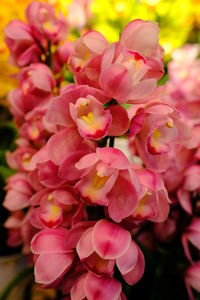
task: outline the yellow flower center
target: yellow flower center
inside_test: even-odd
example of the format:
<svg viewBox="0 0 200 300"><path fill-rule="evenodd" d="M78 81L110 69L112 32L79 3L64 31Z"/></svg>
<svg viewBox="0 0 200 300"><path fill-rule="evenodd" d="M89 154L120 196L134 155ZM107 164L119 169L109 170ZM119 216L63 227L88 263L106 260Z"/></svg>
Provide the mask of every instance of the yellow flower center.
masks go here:
<svg viewBox="0 0 200 300"><path fill-rule="evenodd" d="M56 205L54 203L51 207L51 215L52 219L56 219L56 218L60 211L60 208Z"/></svg>
<svg viewBox="0 0 200 300"><path fill-rule="evenodd" d="M81 116L81 120L82 119L88 124L92 124L94 121L94 117L92 113L93 112L90 112L86 115Z"/></svg>
<svg viewBox="0 0 200 300"><path fill-rule="evenodd" d="M28 165L31 159L31 155L29 153L25 153L23 156L23 160L22 158L23 162L23 163L25 166Z"/></svg>
<svg viewBox="0 0 200 300"><path fill-rule="evenodd" d="M44 28L50 32L54 33L55 31L56 33L56 29L57 29L55 25L55 24L50 21L47 21L43 23Z"/></svg>
<svg viewBox="0 0 200 300"><path fill-rule="evenodd" d="M93 179L93 183L92 184L93 188L97 189L101 189L105 184L107 181L109 177L110 176L102 176L104 177L98 176L97 173Z"/></svg>
<svg viewBox="0 0 200 300"><path fill-rule="evenodd" d="M152 136L153 136L153 139L157 140L161 135L160 131L157 129L155 129Z"/></svg>
<svg viewBox="0 0 200 300"><path fill-rule="evenodd" d="M165 125L169 128L173 128L173 122L172 121L168 121Z"/></svg>
<svg viewBox="0 0 200 300"><path fill-rule="evenodd" d="M31 139L35 139L38 138L40 133L38 128L36 124L34 122L31 127L30 127L28 131Z"/></svg>
<svg viewBox="0 0 200 300"><path fill-rule="evenodd" d="M48 201L53 201L54 199L54 197L52 193L50 193L47 198Z"/></svg>

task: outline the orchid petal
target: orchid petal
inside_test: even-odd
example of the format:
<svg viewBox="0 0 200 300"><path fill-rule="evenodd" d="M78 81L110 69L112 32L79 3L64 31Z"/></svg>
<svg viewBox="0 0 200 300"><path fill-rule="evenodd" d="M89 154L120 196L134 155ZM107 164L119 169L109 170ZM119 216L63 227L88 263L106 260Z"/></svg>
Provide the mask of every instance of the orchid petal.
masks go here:
<svg viewBox="0 0 200 300"><path fill-rule="evenodd" d="M121 256L125 253L129 246L131 241L131 237L130 233L119 226L106 220L99 220L95 225L92 234L92 240L94 249L97 253L99 255L103 258L106 259L115 259Z"/></svg>
<svg viewBox="0 0 200 300"><path fill-rule="evenodd" d="M31 249L34 254L49 254L62 253L66 253L67 251L65 250L64 243L67 231L67 230L63 228L61 229L44 229L34 236L31 242Z"/></svg>
<svg viewBox="0 0 200 300"><path fill-rule="evenodd" d="M50 284L54 282L70 268L73 262L74 256L74 254L61 254L55 253L57 254L43 254L38 257L36 262L35 265L35 279L37 283L44 284Z"/></svg>

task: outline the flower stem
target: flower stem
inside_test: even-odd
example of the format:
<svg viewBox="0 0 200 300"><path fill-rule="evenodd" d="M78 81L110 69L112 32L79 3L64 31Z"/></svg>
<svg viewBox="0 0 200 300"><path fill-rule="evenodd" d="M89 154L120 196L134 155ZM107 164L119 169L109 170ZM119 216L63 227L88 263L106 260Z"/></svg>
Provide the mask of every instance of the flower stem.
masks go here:
<svg viewBox="0 0 200 300"><path fill-rule="evenodd" d="M110 137L109 143L109 147L114 147L114 143L115 137Z"/></svg>
<svg viewBox="0 0 200 300"><path fill-rule="evenodd" d="M50 69L52 70L52 58L51 45L51 41L48 41L48 52L46 56L46 62Z"/></svg>
<svg viewBox="0 0 200 300"><path fill-rule="evenodd" d="M33 268L31 267L29 267L24 269L13 278L11 280L1 293L0 296L0 300L6 300L8 297L13 288L17 286L20 282L28 276L28 275L33 274Z"/></svg>

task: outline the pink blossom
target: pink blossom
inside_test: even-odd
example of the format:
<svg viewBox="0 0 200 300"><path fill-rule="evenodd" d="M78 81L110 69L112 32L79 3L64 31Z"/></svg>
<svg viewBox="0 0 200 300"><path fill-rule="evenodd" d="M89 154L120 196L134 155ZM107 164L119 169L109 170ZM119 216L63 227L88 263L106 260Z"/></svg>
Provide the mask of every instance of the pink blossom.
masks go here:
<svg viewBox="0 0 200 300"><path fill-rule="evenodd" d="M29 165L29 170L37 172L40 180L45 187L51 188L55 188L61 186L66 182L72 182L78 179L82 173L82 171L77 170L74 165L82 156L94 150L93 146L83 142L80 146L80 149L77 149L79 143L77 144L73 136L74 131L65 132L61 132L61 137L65 136L66 142L64 139L63 143L59 142L65 147L57 153L56 146L52 141L46 146L42 147L32 158ZM74 150L72 153L68 150L74 146Z"/></svg>
<svg viewBox="0 0 200 300"><path fill-rule="evenodd" d="M182 99L185 102L191 102L195 101L199 99L200 91L198 87L199 85L198 81L198 77L200 66L200 62L198 58L197 58L199 50L199 46L195 44L191 45L188 44L180 49L176 49L172 54L173 59L168 65L168 69L170 78L170 82L175 88L178 91L182 94Z"/></svg>
<svg viewBox="0 0 200 300"><path fill-rule="evenodd" d="M183 121L175 108L165 103L159 102L153 102L145 107L138 110L132 120L130 128L130 137L132 141L134 141L137 150L139 154L145 163L147 167L159 172L165 171L169 168L170 162L170 153L172 149L172 144L174 143L178 144L185 143L189 140L190 136L190 130L188 126Z"/></svg>
<svg viewBox="0 0 200 300"><path fill-rule="evenodd" d="M67 186L57 189L44 189L34 195L31 199L31 205L33 208L31 212L30 221L33 226L40 229L45 227L52 228L56 228L62 225L66 227L70 227L74 222L82 221L80 220L84 217L84 213L80 203L79 204L77 196L74 190L71 186Z"/></svg>
<svg viewBox="0 0 200 300"><path fill-rule="evenodd" d="M95 140L102 138L106 135L115 136L122 135L127 132L129 125L129 120L127 112L122 106L116 105L110 105L104 110L103 104L109 101L100 90L83 85L70 85L62 90L60 95L58 97L54 98L47 111L46 118L46 122L55 126L61 129L65 127L73 129L77 128L79 133L83 138L87 138Z"/></svg>
<svg viewBox="0 0 200 300"><path fill-rule="evenodd" d="M99 277L92 273L87 273L83 275L76 281L76 282L71 290L71 299L74 300L82 300L86 298L87 296L87 299L104 300L110 299L111 300L123 300L127 299L123 296L121 283L115 279L105 276L103 276Z"/></svg>
<svg viewBox="0 0 200 300"><path fill-rule="evenodd" d="M189 246L189 242L196 248L199 250L200 250L200 228L199 230L200 224L200 218L194 218L191 223L185 230L185 231L182 236L182 242L184 249L185 254L186 256L192 264L193 261Z"/></svg>
<svg viewBox="0 0 200 300"><path fill-rule="evenodd" d="M10 247L16 247L22 245L22 253L26 254L30 254L30 244L31 240L36 233L38 231L30 224L29 219L29 213L25 214L21 211L15 211L9 216L4 225L8 230L8 238L7 242Z"/></svg>
<svg viewBox="0 0 200 300"><path fill-rule="evenodd" d="M20 126L19 131L21 137L28 140L33 143L38 145L42 145L45 144L47 139L50 135L47 128L46 127L44 121L44 116L46 112L46 107L36 107L36 108L26 114L24 118L25 119L22 125Z"/></svg>
<svg viewBox="0 0 200 300"><path fill-rule="evenodd" d="M198 261L187 268L185 275L185 283L187 288L188 294L190 300L194 300L195 298L194 296L191 288L195 289L198 292L200 292L200 262Z"/></svg>
<svg viewBox="0 0 200 300"><path fill-rule="evenodd" d="M8 240L7 242L9 246L14 247L21 245L22 241L21 232L22 224L24 217L24 215L22 211L18 211L14 212L9 216L4 225L8 230L8 236L9 234Z"/></svg>
<svg viewBox="0 0 200 300"><path fill-rule="evenodd" d="M68 8L68 20L71 26L71 27L75 28L80 29L86 25L90 20L92 16L91 7L91 0L73 0L69 7Z"/></svg>
<svg viewBox="0 0 200 300"><path fill-rule="evenodd" d="M130 103L140 101L140 102L147 101L150 96L156 92L156 86L157 80L161 78L164 72L163 69L163 60L162 62L163 51L158 42L159 27L156 23L149 21L136 20L129 23L123 30L119 42L112 44L104 51L101 64L100 84L105 93L111 97L116 99L119 103L123 103L127 102Z"/></svg>
<svg viewBox="0 0 200 300"><path fill-rule="evenodd" d="M168 216L169 212L169 207L170 201L168 197L168 194L160 175L153 172L153 171L146 169L140 169L136 171L136 172L139 177L140 181L142 185L142 195L140 200L133 214L133 219L139 220L143 220L148 219L154 222L162 222L166 220Z"/></svg>
<svg viewBox="0 0 200 300"><path fill-rule="evenodd" d="M5 207L11 211L16 211L24 208L29 206L30 204L30 199L32 195L33 195L35 191L32 186L30 181L26 174L21 172L15 174L8 178L8 182L6 187L7 193L5 199L3 203L4 207Z"/></svg>
<svg viewBox="0 0 200 300"><path fill-rule="evenodd" d="M175 191L183 183L184 179L184 170L188 168L191 165L195 163L195 160L193 156L193 150L187 149L184 145L180 145L174 144L176 145L173 145L169 154L170 154L170 165L166 172L165 171L162 175L165 185L169 193L170 192ZM188 146L188 141L186 144L187 148Z"/></svg>
<svg viewBox="0 0 200 300"><path fill-rule="evenodd" d="M88 269L100 275L106 275L113 276L115 261L122 275L127 283L134 285L141 277L143 273L144 269L144 258L142 253L138 246L131 239L129 232L125 230L119 226L106 220L100 220L92 227L85 231L85 232L81 237L78 243L76 248L80 259L86 264Z"/></svg>
<svg viewBox="0 0 200 300"><path fill-rule="evenodd" d="M133 213L138 201L138 194L140 191L140 185L137 177L131 167L130 163L124 154L120 150L111 148L97 148L96 153L92 153L84 156L76 165L78 169L87 171L83 174L81 180L77 183L75 187L86 202L93 205L100 204L98 205L108 206L108 212L110 216L114 221L119 222L124 218Z"/></svg>
<svg viewBox="0 0 200 300"><path fill-rule="evenodd" d="M128 49L123 47L121 43L116 43L110 45L105 51L102 58L100 80L100 85L104 92L112 98L116 99L119 103L132 102L132 100L142 100L148 97L155 90L156 86L156 79L145 79L144 77L150 67L146 64L145 58L137 52Z"/></svg>
<svg viewBox="0 0 200 300"><path fill-rule="evenodd" d="M47 48L47 42L50 41L53 43L57 43L58 42L65 37L66 34L68 30L68 25L63 15L61 13L58 18L57 18L53 9L54 8L49 5L50 4L37 2L33 2L27 7L26 12L26 17L29 24L33 31L34 35L44 48Z"/></svg>
<svg viewBox="0 0 200 300"><path fill-rule="evenodd" d="M97 31L91 30L86 33L74 43L74 48L75 52L69 59L68 65L69 69L73 74L77 83L80 84L87 84L90 86L100 88L98 79L101 69L101 61L102 55L104 51L108 45L108 42L104 36Z"/></svg>
<svg viewBox="0 0 200 300"><path fill-rule="evenodd" d="M200 187L199 181L200 177L200 167L197 165L191 165L185 170L183 179L183 183L182 185L177 192L177 196L180 204L183 209L190 215L192 215L193 211L191 197L192 193L198 192Z"/></svg>
<svg viewBox="0 0 200 300"><path fill-rule="evenodd" d="M74 255L73 251L65 249L64 243L67 230L63 228L57 229L44 229L34 236L31 242L31 250L37 257L35 264L35 278L36 282L47 285L51 284L62 277L71 267L74 259Z"/></svg>
<svg viewBox="0 0 200 300"><path fill-rule="evenodd" d="M28 95L30 97L34 100L38 98L39 97L47 97L52 93L53 89L55 86L55 82L52 74L50 69L45 65L41 63L36 63L38 64L31 64L31 65L27 67L22 69L19 74L19 84L24 96Z"/></svg>
<svg viewBox="0 0 200 300"><path fill-rule="evenodd" d="M76 130L68 129L60 131L52 136L49 140L47 144L47 152L52 161L55 165L59 167L58 171L60 177L66 180L71 181L79 179L81 173L82 175L82 171L77 170L74 165L84 154L89 153L95 150L95 144L91 143L86 140L82 139Z"/></svg>
<svg viewBox="0 0 200 300"><path fill-rule="evenodd" d="M6 159L9 166L11 168L15 170L18 170L23 171L28 170L28 168L30 161L32 157L36 152L37 151L28 144L20 146L13 152L8 151L6 154Z"/></svg>
<svg viewBox="0 0 200 300"><path fill-rule="evenodd" d="M193 210L192 205L190 194L190 192L186 190L182 187L180 187L177 192L177 197L180 204L183 210L184 210L190 215L192 215Z"/></svg>
<svg viewBox="0 0 200 300"><path fill-rule="evenodd" d="M75 126L74 123L73 119L71 118L70 109L70 103L71 103L75 104L78 99L81 98L85 98L89 95L94 97L95 98L101 103L103 104L109 101L109 98L104 95L100 90L90 87L86 85L76 85L72 84L65 87L61 90L60 95L54 98L48 109L46 117L47 121L56 125L57 129L61 129L65 127L69 127L70 128Z"/></svg>
<svg viewBox="0 0 200 300"><path fill-rule="evenodd" d="M21 21L15 20L10 22L7 26L4 31L5 35L5 41L10 51L11 58L11 62L15 64L20 67L23 67L31 63L37 62L41 60L40 59L41 51L34 38L33 33L30 27Z"/></svg>
<svg viewBox="0 0 200 300"><path fill-rule="evenodd" d="M87 86L82 86L70 85L61 92L61 95L55 98L50 105L46 115L46 123L50 124L55 127L55 131L58 130L49 140L47 144L47 148L48 156L54 164L60 166L60 177L71 180L80 178L81 171L77 170L74 165L83 155L94 151L96 146L95 142L84 139L84 137L95 139L99 139L107 134L109 125L111 124L111 115L108 109L104 111L102 102L108 101L101 91ZM79 103L86 104L85 108L80 106L79 109Z"/></svg>
<svg viewBox="0 0 200 300"><path fill-rule="evenodd" d="M163 76L164 72L163 67L163 59L162 61L164 50L159 44L159 33L160 29L157 23L150 21L145 21L138 19L129 23L123 30L120 37L120 41L125 47L129 49L137 52L144 56L147 64L150 68L145 78L155 78L159 79Z"/></svg>
<svg viewBox="0 0 200 300"><path fill-rule="evenodd" d="M75 104L71 103L70 104L70 113L72 118L76 124L79 132L82 137L86 138L95 139L99 139L104 137L107 133L112 121L112 117L108 109L104 111L102 104L97 100L97 99L90 95L89 95L85 98L79 98L76 102Z"/></svg>
<svg viewBox="0 0 200 300"><path fill-rule="evenodd" d="M9 96L9 103L11 107L11 111L15 118L17 123L21 124L23 122L25 114L31 111L37 107L45 107L52 96L53 90L55 86L55 82L52 74L49 68L43 64L37 63L24 68L20 72L18 77L19 79L20 87L12 91Z"/></svg>
<svg viewBox="0 0 200 300"><path fill-rule="evenodd" d="M184 189L188 191L192 191L199 190L200 186L200 166L198 165L193 165L186 170L185 174Z"/></svg>
<svg viewBox="0 0 200 300"><path fill-rule="evenodd" d="M166 102L156 101L161 90L156 83L163 75L163 51L158 41L159 29L155 22L136 20L129 23L123 30L119 41L110 45L104 36L93 30L86 33L74 43L61 41L68 30L68 25L61 14L57 19L52 7L45 3L33 2L27 7L26 14L29 26L20 22L15 23L21 44L18 48L18 36L14 39L14 28L7 30L7 41L12 47L11 54L17 63L29 63L29 53L36 57L32 52L34 44L39 43L47 62L52 43L52 71L43 63L34 63L22 69L17 77L20 86L9 94L9 104L19 130L18 149L13 153L7 153L8 164L19 172L9 178L6 188L7 192L3 205L10 210L11 215L5 224L9 231L9 244L14 245L24 244L26 253L31 247L35 269L35 281L45 287L53 287L61 290L65 299L126 300L121 283L114 278L116 267L127 285L135 285L143 275L145 266L144 255L132 237L135 233L140 235L140 224L145 221L160 223L166 221L162 228L152 226L152 232L144 230L139 238L150 237L146 244L155 247L156 235L161 235L160 241L165 241L162 234L170 237L176 229L177 221L167 223L170 200L160 173L166 172L163 177L175 197L178 188L178 195L183 198L182 206L187 208L189 193L196 193L199 189L198 171L199 124L191 122L186 114L181 115L174 106ZM190 240L198 249L198 226L194 224L184 233L182 241L186 255L190 255L188 244ZM131 146L127 156L113 145L114 138L123 136ZM73 73L75 83L62 87L66 67ZM79 4L84 16L88 14L89 1L74 1ZM170 174L183 174L172 184L169 179ZM199 105L193 103L191 115ZM173 168L174 159L178 162ZM180 153L178 161L175 158ZM183 186L180 182L184 178ZM193 285L187 281L188 286ZM58 96L54 97L58 90Z"/></svg>

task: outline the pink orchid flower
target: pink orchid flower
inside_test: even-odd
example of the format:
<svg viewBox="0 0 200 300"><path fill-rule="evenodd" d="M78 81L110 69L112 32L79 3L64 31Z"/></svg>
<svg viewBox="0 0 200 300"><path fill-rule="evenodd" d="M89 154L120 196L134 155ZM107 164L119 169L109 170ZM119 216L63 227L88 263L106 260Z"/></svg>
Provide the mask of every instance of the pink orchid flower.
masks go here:
<svg viewBox="0 0 200 300"><path fill-rule="evenodd" d="M66 20L62 14L60 14L58 18L56 16L53 7L48 4L49 3L31 2L33 3L30 3L26 10L26 17L29 24L33 31L34 35L44 48L47 48L47 42L50 41L53 43L56 43L63 39L67 33L68 29L68 25Z"/></svg>
<svg viewBox="0 0 200 300"><path fill-rule="evenodd" d="M57 280L62 278L65 273L70 269L73 263L74 258L74 254L72 250L65 249L64 243L67 230L63 228L57 229L44 229L34 236L31 242L31 249L33 253L37 256L35 264L35 278L36 282L46 285L49 285L53 283Z"/></svg>
<svg viewBox="0 0 200 300"><path fill-rule="evenodd" d="M30 161L32 157L36 152L36 149L35 149L28 144L27 145L23 145L18 147L14 152L9 152L11 151L6 152L6 159L9 166L11 168L15 170L23 171L27 171L29 166Z"/></svg>
<svg viewBox="0 0 200 300"><path fill-rule="evenodd" d="M18 77L20 83L20 87L10 92L9 97L9 103L11 107L11 111L15 118L16 122L20 125L24 120L25 115L29 112L33 110L34 108L39 107L44 109L48 103L53 92L55 86L55 82L52 74L49 68L43 64L37 63L24 68L20 72Z"/></svg>
<svg viewBox="0 0 200 300"><path fill-rule="evenodd" d="M142 185L142 196L132 216L135 220L143 220L147 219L154 222L162 222L166 220L168 216L169 212L169 206L170 202L167 191L162 180L161 176L150 170L146 169L139 169L135 171L139 177L140 181Z"/></svg>
<svg viewBox="0 0 200 300"><path fill-rule="evenodd" d="M77 83L80 84L88 84L89 86L99 88L99 76L101 68L101 61L102 55L104 51L108 45L108 42L104 36L97 31L91 30L86 33L74 43L74 47L75 51L74 54L69 57L68 65L69 69L73 74Z"/></svg>
<svg viewBox="0 0 200 300"><path fill-rule="evenodd" d="M70 104L70 113L72 118L76 124L79 132L82 137L92 139L100 139L107 135L108 129L110 126L112 121L112 117L109 111L110 110L104 110L102 105L97 99L90 95L89 95L85 98L79 98L76 102L75 104L71 103Z"/></svg>
<svg viewBox="0 0 200 300"><path fill-rule="evenodd" d="M177 192L177 196L179 203L182 208L186 212L190 215L192 215L193 211L192 205L190 192L186 190L182 187L180 187Z"/></svg>
<svg viewBox="0 0 200 300"><path fill-rule="evenodd" d="M105 276L103 276L99 277L92 273L86 273L80 277L75 283L72 288L71 291L70 295L72 300L81 300L85 299L92 300L92 299L99 300L108 300L106 299L115 300L126 300L126 298L123 293L121 283L115 279Z"/></svg>
<svg viewBox="0 0 200 300"><path fill-rule="evenodd" d="M10 22L7 26L4 31L5 35L5 41L10 51L11 58L11 62L16 65L20 67L23 67L30 64L31 63L38 62L40 61L41 51L34 38L33 33L30 27L21 21L15 20Z"/></svg>
<svg viewBox="0 0 200 300"><path fill-rule="evenodd" d="M20 172L15 174L8 178L8 183L6 187L7 193L5 199L3 203L4 207L11 211L16 211L24 208L29 206L30 204L30 200L31 196L35 193L35 191L30 181L25 172Z"/></svg>
<svg viewBox="0 0 200 300"><path fill-rule="evenodd" d="M45 145L38 151L36 153L32 158L29 164L28 169L29 171L36 172L40 181L43 185L44 186L50 188L55 188L63 185L64 181L60 178L58 174L59 168L51 161L49 157L46 149L46 145Z"/></svg>
<svg viewBox="0 0 200 300"><path fill-rule="evenodd" d="M91 6L92 2L91 0L73 0L69 7L68 8L68 20L72 28L76 28L80 30L83 27L89 22L92 16Z"/></svg>
<svg viewBox="0 0 200 300"><path fill-rule="evenodd" d="M200 67L200 62L198 58L199 48L198 44L190 45L188 44L180 49L176 49L172 54L173 59L168 65L168 70L170 78L170 85L174 86L176 90L176 95L174 92L173 95L175 96L181 95L181 102L191 102L195 101L199 99L200 92L198 80L198 76Z"/></svg>
<svg viewBox="0 0 200 300"><path fill-rule="evenodd" d="M184 181L184 171L191 165L195 163L194 153L192 149L187 149L188 147L188 141L184 147L184 145L180 145L174 144L171 149L170 154L170 165L166 172L163 173L162 176L165 183L166 189L167 187L168 192L176 191L182 184Z"/></svg>
<svg viewBox="0 0 200 300"><path fill-rule="evenodd" d="M24 217L24 213L21 211L15 211L9 216L4 225L8 230L8 240L7 242L9 246L14 247L21 245L23 241L22 240L21 232L21 228L23 228L22 224Z"/></svg>
<svg viewBox="0 0 200 300"><path fill-rule="evenodd" d="M30 142L40 146L47 143L46 142L47 140L50 135L44 121L44 117L47 108L45 106L43 107L37 107L31 111L26 114L24 120L23 124L20 126L19 131L21 137L30 141Z"/></svg>
<svg viewBox="0 0 200 300"><path fill-rule="evenodd" d="M65 88L58 97L54 98L54 99L48 109L46 116L46 121L51 124L53 124L59 128L67 128L74 131L75 131L77 127L78 132L76 134L72 134L79 140L79 144L83 139L81 138L100 139L106 135L111 124L112 118L109 110L104 110L102 102L104 103L107 99L100 91L90 87L86 86L80 86L72 85ZM58 136L65 132L65 129L57 134ZM56 135L54 135L53 139L56 139ZM78 135L80 134L82 138Z"/></svg>
<svg viewBox="0 0 200 300"><path fill-rule="evenodd" d="M198 165L193 165L186 170L185 174L184 189L191 192L196 190L198 191L200 187L200 166Z"/></svg>
<svg viewBox="0 0 200 300"><path fill-rule="evenodd" d="M104 148L97 148L95 153L88 154L81 158L79 162L76 164L76 168L80 170L85 170L86 174L83 174L82 177L75 186L75 187L80 194L84 201L95 206L96 204L108 207L108 214L114 221L119 222L124 218L133 213L137 205L140 189L140 184L138 179L131 167L130 163L124 154L120 150L106 147Z"/></svg>
<svg viewBox="0 0 200 300"><path fill-rule="evenodd" d="M130 137L131 141L134 141L137 150L140 156L143 160L147 167L156 171L161 172L165 171L169 168L170 162L170 154L172 147L172 143L181 144L187 143L190 137L190 130L188 126L183 121L177 110L172 106L165 103L159 102L155 102L146 105L144 108L139 108L132 120L130 127Z"/></svg>
<svg viewBox="0 0 200 300"><path fill-rule="evenodd" d="M72 182L80 178L80 177L83 172L75 167L76 162L79 161L82 156L91 152L95 151L95 145L92 141L91 143L80 138L80 137L75 130L68 129L66 130L62 130L56 134L51 137L46 145L41 148L32 158L29 165L28 169L31 171L36 171L38 174L40 180L44 186L51 188L62 186L64 182Z"/></svg>
<svg viewBox="0 0 200 300"><path fill-rule="evenodd" d="M10 247L17 247L21 245L22 245L22 253L26 254L30 254L31 253L30 248L30 244L31 240L33 237L37 232L37 230L30 224L29 219L29 211L26 215L21 211L15 211L9 216L4 225L8 230L8 238L7 242Z"/></svg>
<svg viewBox="0 0 200 300"><path fill-rule="evenodd" d="M109 98L105 97L101 91L84 85L72 85L63 89L58 97L54 98L47 111L46 118L46 122L55 126L61 129L65 127L73 129L76 127L81 137L96 140L103 138L105 135L116 136L125 134L129 127L129 118L126 110L122 106L116 105L111 105L104 109L103 104L109 101Z"/></svg>
<svg viewBox="0 0 200 300"><path fill-rule="evenodd" d="M195 291L200 292L200 263L199 261L189 266L190 267L186 270L185 277L185 283L187 288L189 299L190 300L195 300L195 298L193 294L192 289L197 290Z"/></svg>
<svg viewBox="0 0 200 300"><path fill-rule="evenodd" d="M200 181L200 169L199 165L192 165L188 167L184 173L184 179L183 177L184 182L182 186L178 189L177 194L178 199L181 206L189 215L192 215L193 211L191 197L192 197L192 193L198 192L200 188L199 179Z"/></svg>
<svg viewBox="0 0 200 300"><path fill-rule="evenodd" d="M48 97L53 94L52 93L53 89L55 86L55 82L53 76L50 69L45 65L41 63L36 63L22 69L19 74L18 78L19 78L20 87L24 96L24 97L28 97L32 99L32 101L38 101L38 98L43 98ZM34 103L30 103L31 107L31 109L36 106Z"/></svg>
<svg viewBox="0 0 200 300"><path fill-rule="evenodd" d="M147 65L150 67L147 74L146 73L146 78L155 78L159 80L163 75L164 73L163 66L163 60L162 60L164 52L163 48L159 44L159 33L160 29L157 23L152 21L145 21L138 19L129 23L123 30L120 37L120 42L127 48L131 50L140 53L143 57L144 55Z"/></svg>
<svg viewBox="0 0 200 300"><path fill-rule="evenodd" d="M145 59L140 53L126 48L119 42L110 45L105 51L103 55L101 65L100 84L105 94L115 99L120 103L133 103L137 100L142 101L149 96L155 91L156 87L156 78L144 78L150 68L147 64Z"/></svg>
<svg viewBox="0 0 200 300"><path fill-rule="evenodd" d="M194 218L191 223L186 229L182 236L182 243L184 250L186 256L191 263L193 263L193 261L189 246L189 241L196 249L200 250L200 218Z"/></svg>
<svg viewBox="0 0 200 300"><path fill-rule="evenodd" d="M72 266L66 275L66 276L63 277L61 283L60 281L60 286L62 291L63 297L68 297L67 299L71 300L70 295L71 290L74 285L79 278L84 274L88 271L87 270L84 264L80 262L80 261L77 256L76 259L74 261Z"/></svg>
<svg viewBox="0 0 200 300"><path fill-rule="evenodd" d="M33 208L31 212L30 221L33 226L40 229L46 227L51 228L55 228L61 225L69 228L76 218L76 222L78 222L78 217L80 220L84 217L84 213L80 204L77 200L77 196L73 188L71 186L65 187L53 190L54 189L44 189L34 195L31 199L31 205Z"/></svg>
<svg viewBox="0 0 200 300"><path fill-rule="evenodd" d="M93 272L98 275L103 275L112 276L114 271L114 267L115 263L116 263L123 277L127 283L132 285L136 283L141 277L144 271L144 258L142 253L138 246L131 239L130 233L118 225L110 222L106 220L99 220L94 226L89 228L85 232L81 237L76 247L76 249L80 259L86 264L87 268Z"/></svg>

